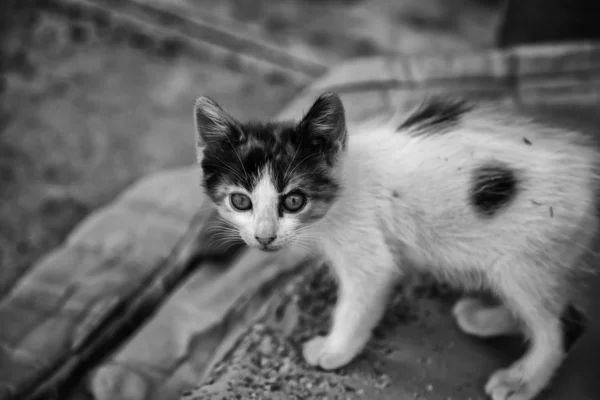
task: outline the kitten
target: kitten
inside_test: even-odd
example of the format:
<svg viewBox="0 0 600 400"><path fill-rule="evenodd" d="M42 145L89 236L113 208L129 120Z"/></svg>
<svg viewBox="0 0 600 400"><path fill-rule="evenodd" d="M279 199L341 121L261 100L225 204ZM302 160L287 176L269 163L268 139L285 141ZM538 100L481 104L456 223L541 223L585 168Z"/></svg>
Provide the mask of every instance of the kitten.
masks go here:
<svg viewBox="0 0 600 400"><path fill-rule="evenodd" d="M489 305L473 297L465 297L456 304L453 311L461 330L481 338L523 332L531 343L528 352L511 366L493 373L484 389L493 400L530 400L547 386L564 357L560 316L567 305L576 299L575 277L589 268L592 244L599 227L595 198L599 184L597 165L598 153L582 134L540 124L514 113L464 100L432 97L401 121L394 119L364 133L347 135L344 106L336 94L327 93L318 98L300 122L239 123L209 98L199 97L195 105L198 159L203 169L203 187L220 212L249 246L272 252L292 244L310 252L323 252L339 281L339 294L329 335L312 339L304 345L303 353L307 363L330 370L346 365L362 350L383 313L388 296L395 282L410 269L432 273L467 290L489 290L502 301L501 305Z"/></svg>

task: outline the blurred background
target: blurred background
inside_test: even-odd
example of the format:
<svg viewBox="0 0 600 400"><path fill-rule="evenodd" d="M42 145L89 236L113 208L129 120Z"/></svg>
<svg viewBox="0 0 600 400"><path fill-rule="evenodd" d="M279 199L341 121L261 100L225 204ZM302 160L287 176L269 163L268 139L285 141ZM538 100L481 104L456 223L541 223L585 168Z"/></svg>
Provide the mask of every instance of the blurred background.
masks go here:
<svg viewBox="0 0 600 400"><path fill-rule="evenodd" d="M495 63L502 48L516 44L554 42L542 50L508 52L521 58L523 94L529 90L540 104L555 91L554 98L582 109L582 97L597 110L599 49L590 39L600 38L600 3L586 0L157 0L0 0L0 326L0 400L11 399L14 391L48 393L74 377L73 392L59 400L177 399L181 390L195 385L230 338L240 334L268 296L261 292L279 267L278 259L265 268L265 258L257 257L235 264L239 272L205 265L191 278L177 268L158 285L163 292L138 291L171 266L134 265L164 260L148 249L157 237L129 237L148 254L118 254L109 249L95 259L88 253L69 259L83 245L64 246L68 263L42 262L86 216L106 205L138 179L160 171L195 163L192 107L196 96L211 96L239 120L272 118L320 76L344 61L376 57L484 53ZM131 211L129 223L147 229L164 209L148 207L147 214ZM513 72L488 64L490 75L510 87ZM243 311L236 310L242 285L254 296ZM188 216L183 214L157 227L158 232L176 219L183 238ZM450 322L434 315L441 323L439 342L446 343ZM460 361L468 351L484 354L480 347L465 345L456 358ZM580 40L573 48L554 46L557 41ZM164 193L165 203L177 199L178 193ZM156 197L161 197L162 183L153 182ZM117 259L107 266L101 258L108 255ZM23 278L35 269L40 271L32 280ZM147 317L159 309L153 318L128 319L130 315ZM454 373L462 379L471 379L458 368ZM475 58L464 57L465 71ZM96 358L81 355L88 347ZM131 314L114 312L131 306ZM99 228L95 238L101 242L103 232ZM103 222L118 218L105 214ZM49 285L36 291L39 281ZM195 197L184 192L185 202Z"/></svg>
<svg viewBox="0 0 600 400"><path fill-rule="evenodd" d="M0 57L0 288L0 294L45 252L62 242L66 234L92 210L108 202L136 178L164 168L191 164L194 160L191 109L195 96L210 95L240 119L272 117L293 95L332 66L346 59L382 54L453 51L492 46L501 2L489 0L95 0L3 0L0 5L2 47Z"/></svg>

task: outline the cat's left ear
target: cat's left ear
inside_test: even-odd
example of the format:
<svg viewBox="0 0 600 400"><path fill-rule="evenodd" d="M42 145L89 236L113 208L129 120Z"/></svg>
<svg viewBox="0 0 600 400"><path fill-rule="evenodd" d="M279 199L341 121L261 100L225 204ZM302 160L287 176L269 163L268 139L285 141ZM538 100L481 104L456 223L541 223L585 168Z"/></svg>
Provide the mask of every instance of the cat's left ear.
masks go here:
<svg viewBox="0 0 600 400"><path fill-rule="evenodd" d="M194 106L194 119L196 134L196 149L199 157L205 147L214 143L219 144L222 140L227 138L231 139L240 134L237 128L237 122L213 100L207 97L198 97Z"/></svg>
<svg viewBox="0 0 600 400"><path fill-rule="evenodd" d="M300 122L297 129L310 138L312 144L329 149L335 151L345 148L347 135L346 128L345 111L341 100L336 93L329 92L321 95L315 102Z"/></svg>

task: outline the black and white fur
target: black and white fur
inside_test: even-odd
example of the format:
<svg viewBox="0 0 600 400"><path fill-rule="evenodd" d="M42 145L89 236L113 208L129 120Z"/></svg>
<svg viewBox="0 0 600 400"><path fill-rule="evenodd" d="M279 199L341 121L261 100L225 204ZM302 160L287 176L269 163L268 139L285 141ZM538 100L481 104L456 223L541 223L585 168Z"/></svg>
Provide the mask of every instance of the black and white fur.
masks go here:
<svg viewBox="0 0 600 400"><path fill-rule="evenodd" d="M582 134L540 124L516 113L465 101L435 97L428 100L401 121L395 119L360 134L347 135L344 107L335 93L321 95L299 123L240 123L205 96L198 99L195 106L198 160L203 168L203 187L231 227L230 235L238 235L250 246L273 251L292 244L306 251L324 253L339 280L339 295L329 335L310 339L303 348L307 363L331 370L347 364L362 350L383 313L389 293L395 282L410 269L430 272L467 290L491 290L502 303L493 307L471 296L458 301L453 312L461 329L470 334L486 337L522 332L531 341L528 352L508 368L494 372L484 390L494 400L530 400L546 387L564 358L560 317L566 306L576 301L576 278L591 268L592 244L599 227L596 199L598 186L598 152Z"/></svg>

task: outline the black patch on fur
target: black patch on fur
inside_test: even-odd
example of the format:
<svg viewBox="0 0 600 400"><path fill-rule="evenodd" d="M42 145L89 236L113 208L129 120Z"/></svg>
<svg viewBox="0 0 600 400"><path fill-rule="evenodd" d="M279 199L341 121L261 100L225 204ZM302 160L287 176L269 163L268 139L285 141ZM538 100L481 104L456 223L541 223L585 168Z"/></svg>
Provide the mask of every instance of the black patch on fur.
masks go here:
<svg viewBox="0 0 600 400"><path fill-rule="evenodd" d="M583 314L572 305L568 305L563 313L561 317L562 330L564 335L563 338L563 348L565 351L569 351L573 345L586 329L587 324L588 322Z"/></svg>
<svg viewBox="0 0 600 400"><path fill-rule="evenodd" d="M397 129L397 131L406 131L412 136L425 136L433 134L438 134L447 132L449 128L456 126L460 121L463 115L473 108L472 104L463 99L454 99L437 96L424 101L417 109L413 111Z"/></svg>
<svg viewBox="0 0 600 400"><path fill-rule="evenodd" d="M287 190L303 192L312 203L311 213L302 214L302 218L322 218L339 192L340 184L335 178L334 167L346 142L345 113L341 100L335 93L325 93L318 98L302 120L298 123L288 122L253 122L241 123L228 116L219 106L213 104L207 116L214 119L214 115L222 113L219 117L217 126L211 126L212 119L208 119L208 128L221 130L214 132L210 131L204 146L200 147L203 154L201 164L204 173L203 185L207 193L216 204L224 200L219 196L219 189L224 185L238 185L251 192L260 179L263 172L267 169L280 195L290 183L294 185ZM199 122L199 133L207 124L202 118L203 108L196 106L196 118Z"/></svg>
<svg viewBox="0 0 600 400"><path fill-rule="evenodd" d="M207 147L204 151L204 157L201 164L204 172L203 186L213 201L218 202L217 190L222 183L237 184L250 192L260 178L260 175L266 166L270 168L277 190L281 193L293 177L297 181L300 176L299 188L313 201L331 202L337 195L339 184L331 175L330 160L330 153L321 147L323 143L311 143L302 131L294 123L248 123L239 125L235 129L242 131L217 145Z"/></svg>
<svg viewBox="0 0 600 400"><path fill-rule="evenodd" d="M471 203L478 214L487 217L491 217L501 209L509 204L515 197L518 191L518 179L514 170L502 163L496 162L492 162L477 168L473 172L473 180L470 195Z"/></svg>

